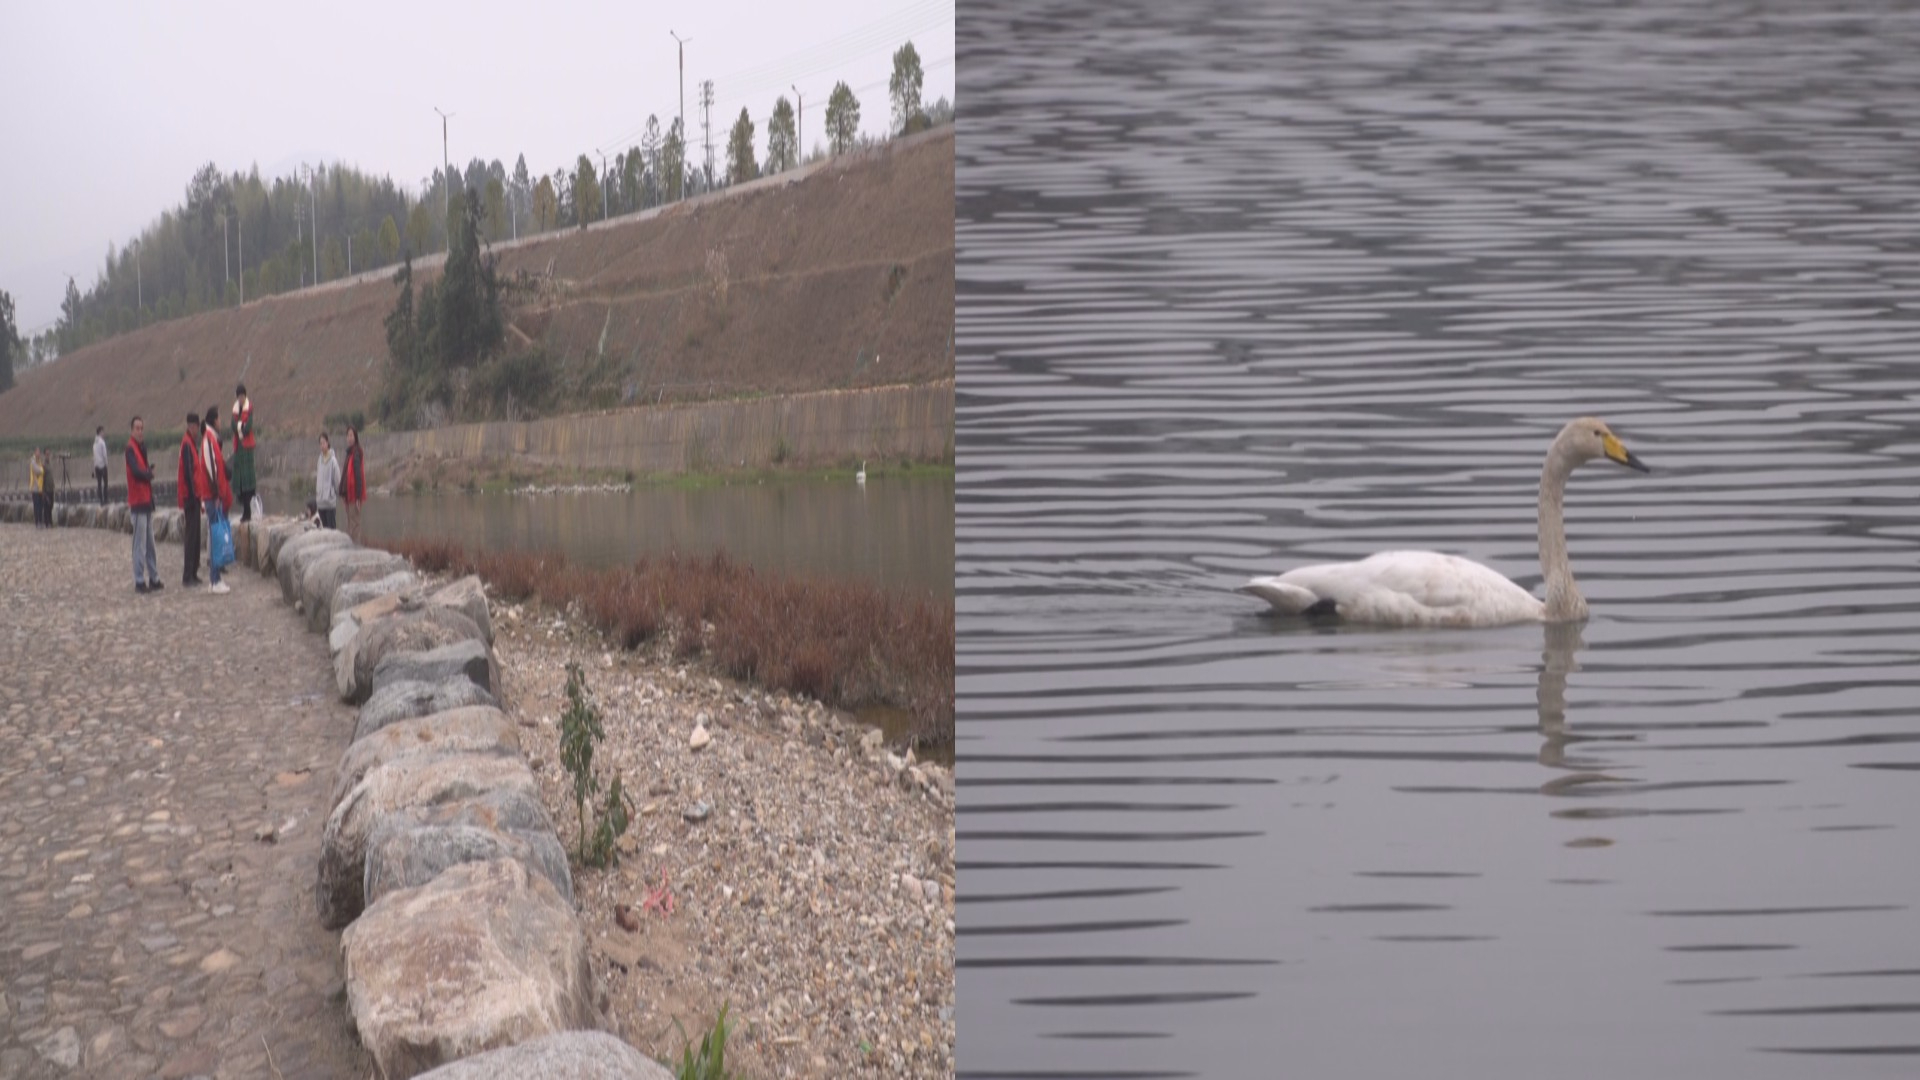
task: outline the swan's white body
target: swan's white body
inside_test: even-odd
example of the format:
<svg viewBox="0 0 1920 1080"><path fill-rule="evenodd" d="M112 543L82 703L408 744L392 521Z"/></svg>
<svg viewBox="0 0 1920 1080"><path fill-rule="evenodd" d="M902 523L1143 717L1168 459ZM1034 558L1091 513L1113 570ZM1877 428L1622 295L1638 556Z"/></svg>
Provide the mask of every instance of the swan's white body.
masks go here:
<svg viewBox="0 0 1920 1080"><path fill-rule="evenodd" d="M857 484L865 485L867 478L865 461L863 460L860 468L855 477Z"/></svg>
<svg viewBox="0 0 1920 1080"><path fill-rule="evenodd" d="M1539 547L1547 594L1544 602L1493 569L1458 556L1428 551L1389 551L1355 562L1309 565L1276 576L1253 578L1239 590L1267 601L1279 614L1330 614L1348 622L1412 626L1488 626L1527 622L1557 622L1585 619L1589 611L1574 582L1566 550L1562 503L1567 476L1582 462L1603 458L1643 471L1648 471L1598 419L1582 418L1569 423L1552 443L1542 475L1539 499Z"/></svg>
<svg viewBox="0 0 1920 1080"><path fill-rule="evenodd" d="M1268 601L1277 612L1300 615L1316 609L1352 622L1398 625L1479 626L1545 620L1545 604L1509 579L1486 566L1458 556L1431 551L1410 550L1382 552L1359 561L1305 566L1277 576L1252 579L1241 590Z"/></svg>

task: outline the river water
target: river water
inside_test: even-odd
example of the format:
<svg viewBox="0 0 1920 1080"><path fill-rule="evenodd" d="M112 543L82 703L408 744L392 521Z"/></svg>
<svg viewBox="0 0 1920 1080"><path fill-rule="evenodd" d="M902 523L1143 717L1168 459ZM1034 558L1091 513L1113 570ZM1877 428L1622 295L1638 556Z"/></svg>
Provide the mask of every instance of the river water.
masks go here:
<svg viewBox="0 0 1920 1080"><path fill-rule="evenodd" d="M1843 18L1789 3L1670 3L1633 10L1514 0L1446 14L1425 4L1123 5L985 0L963 6L958 208L959 1062L961 1076L1905 1077L1920 1074L1920 165L1920 11L1906 4ZM1452 630L1343 629L1273 618L1233 588L1249 576L1396 547L1433 547L1480 559L1539 592L1533 501L1544 449L1562 422L1581 413L1605 417L1652 474L1595 463L1574 474L1567 497L1571 558L1594 615L1583 627Z"/></svg>
<svg viewBox="0 0 1920 1080"><path fill-rule="evenodd" d="M642 485L629 492L589 492L543 495L452 492L370 499L366 505L364 524L369 540L424 537L454 540L474 548L556 551L583 565L608 566L629 563L644 555L726 553L753 566L782 574L867 581L887 589L952 596L954 485L951 475L875 475L862 486L848 477L688 487Z"/></svg>

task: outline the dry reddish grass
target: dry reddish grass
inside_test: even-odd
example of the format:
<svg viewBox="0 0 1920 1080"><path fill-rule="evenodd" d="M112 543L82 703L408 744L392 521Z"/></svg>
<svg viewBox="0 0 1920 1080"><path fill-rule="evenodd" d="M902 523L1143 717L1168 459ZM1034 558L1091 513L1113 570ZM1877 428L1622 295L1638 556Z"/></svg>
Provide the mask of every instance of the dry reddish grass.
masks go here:
<svg viewBox="0 0 1920 1080"><path fill-rule="evenodd" d="M915 718L914 739L917 745L951 747L954 736L954 609L952 603L904 596L861 583L773 577L718 554L703 559L676 555L642 560L627 568L595 569L573 566L560 555L516 551L471 553L458 544L436 540L401 540L383 544L427 573L478 574L499 596L511 600L535 599L560 610L576 610L611 641L632 650L666 635L677 659L704 659L730 677L809 696L847 711L880 704L906 710Z"/></svg>

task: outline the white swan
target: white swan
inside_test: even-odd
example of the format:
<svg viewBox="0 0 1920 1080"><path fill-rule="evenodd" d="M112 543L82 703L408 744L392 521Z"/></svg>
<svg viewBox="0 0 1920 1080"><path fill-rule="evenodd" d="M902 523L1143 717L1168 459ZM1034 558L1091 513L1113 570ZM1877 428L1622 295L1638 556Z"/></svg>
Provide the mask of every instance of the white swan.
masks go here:
<svg viewBox="0 0 1920 1080"><path fill-rule="evenodd" d="M860 468L856 474L855 479L857 484L863 485L867 482L866 464L865 460L862 460Z"/></svg>
<svg viewBox="0 0 1920 1080"><path fill-rule="evenodd" d="M1602 420L1584 417L1569 422L1556 437L1547 454L1539 489L1538 518L1539 555L1546 582L1544 602L1492 569L1457 556L1428 551L1388 551L1356 562L1310 565L1276 576L1253 578L1238 590L1265 599L1280 614L1333 615L1350 622L1398 625L1486 626L1525 622L1566 622L1586 619L1589 610L1575 583L1567 553L1562 502L1567 478L1578 465L1603 458L1645 473L1651 470L1623 446Z"/></svg>

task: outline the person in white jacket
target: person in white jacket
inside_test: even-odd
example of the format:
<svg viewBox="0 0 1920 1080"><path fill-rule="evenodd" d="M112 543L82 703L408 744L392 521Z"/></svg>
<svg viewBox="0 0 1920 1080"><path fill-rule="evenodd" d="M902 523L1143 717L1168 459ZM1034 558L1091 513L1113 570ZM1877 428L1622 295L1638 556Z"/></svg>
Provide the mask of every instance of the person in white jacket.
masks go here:
<svg viewBox="0 0 1920 1080"><path fill-rule="evenodd" d="M108 492L108 449L104 434L104 426L97 426L93 449L93 471L96 484L97 502L103 507L106 503Z"/></svg>
<svg viewBox="0 0 1920 1080"><path fill-rule="evenodd" d="M329 435L323 431L319 436L320 450L316 467L314 502L322 526L329 529L336 528L335 510L337 502L341 473L340 465L331 448Z"/></svg>

